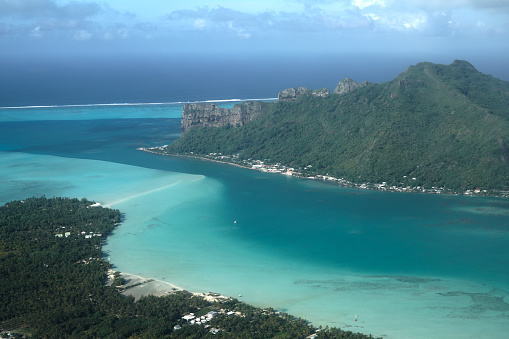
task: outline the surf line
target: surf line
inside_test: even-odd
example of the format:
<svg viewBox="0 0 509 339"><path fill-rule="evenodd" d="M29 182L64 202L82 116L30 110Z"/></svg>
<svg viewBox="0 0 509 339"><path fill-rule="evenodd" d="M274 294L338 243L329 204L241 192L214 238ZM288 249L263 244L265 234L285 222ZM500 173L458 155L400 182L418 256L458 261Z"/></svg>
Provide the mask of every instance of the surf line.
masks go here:
<svg viewBox="0 0 509 339"><path fill-rule="evenodd" d="M165 102L145 103L111 103L89 104L78 104L56 105L44 105L22 106L12 106L0 107L0 109L30 109L53 108L67 108L90 107L127 106L150 106L177 105L197 103L222 103L235 102L258 101L274 101L279 98L259 98L257 99L218 99L190 101Z"/></svg>

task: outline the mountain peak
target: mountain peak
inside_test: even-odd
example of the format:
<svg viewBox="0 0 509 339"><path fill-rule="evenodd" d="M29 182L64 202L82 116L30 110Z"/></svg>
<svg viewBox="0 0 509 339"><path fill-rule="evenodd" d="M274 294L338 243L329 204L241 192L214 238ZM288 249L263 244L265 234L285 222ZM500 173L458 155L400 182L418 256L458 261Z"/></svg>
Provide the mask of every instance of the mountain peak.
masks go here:
<svg viewBox="0 0 509 339"><path fill-rule="evenodd" d="M463 60L454 60L452 64L449 66L456 67L460 67L465 69L469 69L477 71L477 70L472 64L467 61Z"/></svg>
<svg viewBox="0 0 509 339"><path fill-rule="evenodd" d="M417 75L422 72L431 71L436 74L440 74L449 75L458 72L465 73L469 73L473 72L478 74L479 72L472 64L467 61L463 60L454 60L451 64L447 65L443 64L437 64L429 62L421 62L414 65L408 67L401 75L407 75L411 74L413 75Z"/></svg>

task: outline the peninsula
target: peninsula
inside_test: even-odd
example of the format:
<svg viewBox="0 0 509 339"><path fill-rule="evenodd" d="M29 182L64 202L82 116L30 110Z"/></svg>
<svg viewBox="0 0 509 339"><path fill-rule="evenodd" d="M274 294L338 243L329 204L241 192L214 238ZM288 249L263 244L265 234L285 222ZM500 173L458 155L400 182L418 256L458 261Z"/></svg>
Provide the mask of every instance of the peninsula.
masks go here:
<svg viewBox="0 0 509 339"><path fill-rule="evenodd" d="M409 191L509 195L509 83L479 72L469 62L456 60L450 66L424 62L408 68L393 80L378 84L368 82L358 83L348 78L341 81L332 93L327 89L312 90L302 87L282 90L275 102L243 102L227 110L212 103L184 105L182 115L182 136L172 144L145 150L163 154L195 156L253 168L282 170L287 174L330 179L345 185L388 190Z"/></svg>

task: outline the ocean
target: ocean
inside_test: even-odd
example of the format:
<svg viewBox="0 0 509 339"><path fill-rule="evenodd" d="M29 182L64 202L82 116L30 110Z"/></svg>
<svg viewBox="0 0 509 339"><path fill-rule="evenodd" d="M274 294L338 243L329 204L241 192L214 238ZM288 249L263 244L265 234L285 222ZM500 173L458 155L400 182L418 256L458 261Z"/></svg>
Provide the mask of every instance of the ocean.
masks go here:
<svg viewBox="0 0 509 339"><path fill-rule="evenodd" d="M389 338L505 338L509 330L509 205L508 200L489 197L449 196L381 192L339 187L329 183L265 173L197 159L162 156L140 151L136 148L167 144L179 137L181 104L190 101L221 100L220 105L230 107L238 101L225 99L270 99L278 96L276 88L305 85L313 88L320 81L333 89L334 85L326 68L318 66L283 80L286 70L271 69L277 76L269 83L258 73L269 74L272 66L251 68L235 64L227 71L202 64L194 66L203 73L190 72L191 66L159 70L164 64L151 65L153 72L129 71L120 64L109 69L103 64L75 69L69 74L57 70L54 78L47 77L57 66L51 64L25 71L40 76L33 79L11 75L1 81L10 94L1 97L0 120L0 203L32 196L59 196L84 197L121 210L125 220L104 243L105 257L120 271L166 281L191 291L214 292L236 297L258 307L272 307L309 320L316 326L333 326Z"/></svg>

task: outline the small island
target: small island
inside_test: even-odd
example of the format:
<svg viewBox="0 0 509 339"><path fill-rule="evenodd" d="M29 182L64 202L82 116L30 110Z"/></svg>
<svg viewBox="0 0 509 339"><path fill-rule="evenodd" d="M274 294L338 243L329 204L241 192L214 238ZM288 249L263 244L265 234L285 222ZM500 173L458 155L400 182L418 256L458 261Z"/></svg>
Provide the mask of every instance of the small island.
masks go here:
<svg viewBox="0 0 509 339"><path fill-rule="evenodd" d="M182 115L182 136L171 144L142 150L168 155L191 156L271 172L330 181L346 186L392 191L492 195L505 197L509 195L509 83L479 72L469 62L456 60L450 66L424 62L410 67L393 80L379 84L366 82L358 83L348 78L340 81L333 93L326 89L312 90L302 87L281 91L276 102L244 102L226 110L212 103L184 105Z"/></svg>

